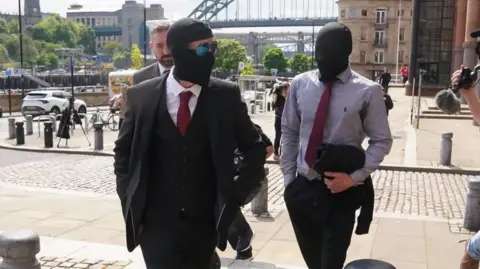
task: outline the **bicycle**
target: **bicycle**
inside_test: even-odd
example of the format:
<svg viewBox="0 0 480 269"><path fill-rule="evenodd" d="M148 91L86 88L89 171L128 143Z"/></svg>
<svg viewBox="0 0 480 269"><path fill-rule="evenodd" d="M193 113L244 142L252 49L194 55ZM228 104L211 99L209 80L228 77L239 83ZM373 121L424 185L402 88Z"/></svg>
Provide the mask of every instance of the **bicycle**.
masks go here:
<svg viewBox="0 0 480 269"><path fill-rule="evenodd" d="M99 107L97 110L95 114L94 113L88 123L88 127L87 131L89 131L94 127L94 123L99 122L103 123L103 127L107 127L111 130L116 132L119 128L119 117L117 113L116 115L116 111L117 110L111 109L106 117L104 116L104 112L101 112Z"/></svg>

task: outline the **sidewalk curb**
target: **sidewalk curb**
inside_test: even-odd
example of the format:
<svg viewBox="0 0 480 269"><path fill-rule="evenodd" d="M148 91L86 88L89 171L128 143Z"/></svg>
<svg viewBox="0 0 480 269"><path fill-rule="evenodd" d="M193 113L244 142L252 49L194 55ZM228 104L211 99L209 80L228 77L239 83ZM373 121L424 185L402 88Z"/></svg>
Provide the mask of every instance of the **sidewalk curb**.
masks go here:
<svg viewBox="0 0 480 269"><path fill-rule="evenodd" d="M379 170L397 171L412 172L435 173L455 174L470 175L480 175L480 169L470 168L460 168L440 167L418 166L397 165L391 164L384 164L379 166ZM28 152L47 153L73 154L82 155L112 157L113 157L115 153L111 152L102 151L84 150L67 149L51 148L52 149L44 148L35 148L29 147L8 145L4 144L0 144L0 149L4 149L22 151ZM265 164L279 164L279 161L267 160Z"/></svg>
<svg viewBox="0 0 480 269"><path fill-rule="evenodd" d="M0 144L0 149L14 150L19 151L31 152L44 153L53 153L81 155L98 156L108 156L113 157L115 153L111 152L101 151L88 150L84 150L54 148L37 148L21 146L17 146L5 144Z"/></svg>

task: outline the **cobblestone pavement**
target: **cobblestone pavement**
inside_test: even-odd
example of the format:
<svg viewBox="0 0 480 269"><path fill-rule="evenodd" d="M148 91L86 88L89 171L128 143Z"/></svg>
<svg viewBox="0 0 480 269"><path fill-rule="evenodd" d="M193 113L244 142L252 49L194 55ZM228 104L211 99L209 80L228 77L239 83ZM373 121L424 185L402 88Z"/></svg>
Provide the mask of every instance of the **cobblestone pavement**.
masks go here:
<svg viewBox="0 0 480 269"><path fill-rule="evenodd" d="M43 269L59 269L66 268L89 269L120 269L125 268L133 262L129 261L116 261L94 260L87 260L67 258L47 257L40 257L39 259L41 263Z"/></svg>
<svg viewBox="0 0 480 269"><path fill-rule="evenodd" d="M382 213L390 213L411 216L417 216L449 219L452 232L462 232L461 227L467 192L468 179L473 176L461 175L452 175L437 173L425 173L381 170L374 173L373 178L375 189L375 212ZM105 194L115 194L115 182L111 157L107 157L76 155L21 153L14 151L1 151L0 166L0 182L23 186L72 190ZM283 178L277 164L269 164L269 203L274 214L279 213L284 206L283 195ZM23 162L14 158L21 158Z"/></svg>

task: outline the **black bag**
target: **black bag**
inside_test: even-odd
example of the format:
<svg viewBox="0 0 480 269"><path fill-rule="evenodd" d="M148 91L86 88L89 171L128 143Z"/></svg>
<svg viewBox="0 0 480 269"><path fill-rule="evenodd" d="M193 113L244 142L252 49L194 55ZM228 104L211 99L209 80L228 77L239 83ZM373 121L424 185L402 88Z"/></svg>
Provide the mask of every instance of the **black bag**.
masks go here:
<svg viewBox="0 0 480 269"><path fill-rule="evenodd" d="M255 187L250 193L247 197L245 201L240 206L244 206L248 204L257 196L260 191L262 186L266 180L266 176L263 176L262 180ZM241 169L243 159L243 155L237 149L234 153L234 169L235 173L234 175L234 179L236 179L236 177L239 173L240 167Z"/></svg>

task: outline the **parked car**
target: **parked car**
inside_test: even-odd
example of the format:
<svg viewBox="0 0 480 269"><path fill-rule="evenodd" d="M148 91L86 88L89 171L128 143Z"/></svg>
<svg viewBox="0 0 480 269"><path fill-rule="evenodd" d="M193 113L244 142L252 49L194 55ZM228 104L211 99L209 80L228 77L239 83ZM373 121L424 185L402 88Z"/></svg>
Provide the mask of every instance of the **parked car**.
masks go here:
<svg viewBox="0 0 480 269"><path fill-rule="evenodd" d="M3 116L3 109L1 105L0 106L0 118L4 117Z"/></svg>
<svg viewBox="0 0 480 269"><path fill-rule="evenodd" d="M28 93L25 97L22 102L21 111L24 116L28 115L32 115L34 117L42 115L47 115L50 113L58 114L62 112L69 105L69 101L72 96L70 93L64 91L58 90L48 90L46 91L32 91ZM79 99L74 99L74 109L78 111L78 113L82 113L86 114L87 110L87 106L85 102Z"/></svg>

